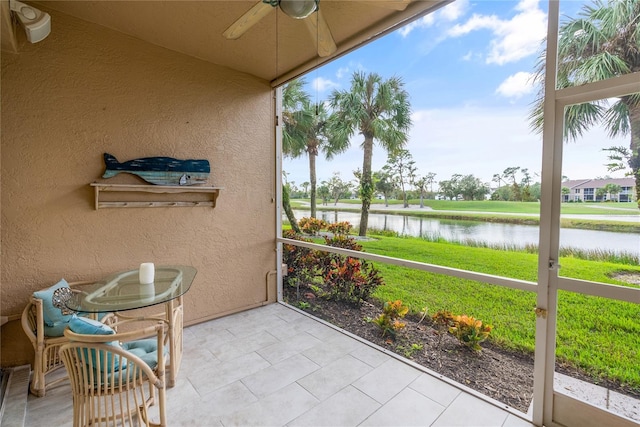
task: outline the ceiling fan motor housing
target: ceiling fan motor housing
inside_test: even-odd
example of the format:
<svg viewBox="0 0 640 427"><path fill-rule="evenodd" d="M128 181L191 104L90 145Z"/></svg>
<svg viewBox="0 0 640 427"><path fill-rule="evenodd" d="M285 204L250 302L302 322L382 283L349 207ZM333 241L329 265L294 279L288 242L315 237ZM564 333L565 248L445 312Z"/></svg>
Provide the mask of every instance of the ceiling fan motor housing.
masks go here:
<svg viewBox="0 0 640 427"><path fill-rule="evenodd" d="M278 3L281 10L286 14L291 17L295 19L303 19L307 17L317 10L318 6L318 0L280 0L276 2ZM266 0L271 4L275 1L272 0Z"/></svg>

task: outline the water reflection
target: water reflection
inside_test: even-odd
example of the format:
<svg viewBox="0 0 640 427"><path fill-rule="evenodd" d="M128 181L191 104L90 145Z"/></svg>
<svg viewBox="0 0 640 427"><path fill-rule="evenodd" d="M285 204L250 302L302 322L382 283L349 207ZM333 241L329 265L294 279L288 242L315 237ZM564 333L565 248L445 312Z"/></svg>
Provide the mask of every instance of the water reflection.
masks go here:
<svg viewBox="0 0 640 427"><path fill-rule="evenodd" d="M369 227L383 230L394 231L407 236L431 238L442 238L448 240L463 241L469 239L476 241L509 246L522 247L529 244L537 245L539 237L539 227L528 225L452 220L388 214L375 214L369 213ZM640 255L640 235L632 233L619 233L593 230L571 229L561 229L560 236L561 246L590 250L603 250L620 253L628 253ZM349 221L357 231L360 219L360 212L328 211L318 211L318 217L330 223L342 221ZM309 217L310 210L294 210L296 218Z"/></svg>

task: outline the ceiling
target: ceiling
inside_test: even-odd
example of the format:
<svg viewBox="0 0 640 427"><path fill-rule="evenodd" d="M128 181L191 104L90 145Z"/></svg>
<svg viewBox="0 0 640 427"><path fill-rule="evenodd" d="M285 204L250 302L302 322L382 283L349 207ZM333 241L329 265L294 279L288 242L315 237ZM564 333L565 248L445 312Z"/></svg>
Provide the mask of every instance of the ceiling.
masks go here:
<svg viewBox="0 0 640 427"><path fill-rule="evenodd" d="M54 10L110 28L156 45L213 63L251 74L277 84L339 56L366 42L411 20L435 10L452 0L412 0L404 10L396 10L388 6L393 2L402 4L403 0L320 0L319 7L330 29L337 46L337 51L329 57L321 58L316 54L316 44L304 22L288 17L277 7L236 40L227 40L222 34L232 23L255 5L258 0L208 0L204 1L174 0L113 1L109 0L90 1L54 1L26 2L45 11ZM6 41L7 32L3 30L2 38L3 50L10 41ZM6 15L6 3L1 10ZM308 19L315 19L317 14L312 14ZM56 28L52 18L52 32Z"/></svg>

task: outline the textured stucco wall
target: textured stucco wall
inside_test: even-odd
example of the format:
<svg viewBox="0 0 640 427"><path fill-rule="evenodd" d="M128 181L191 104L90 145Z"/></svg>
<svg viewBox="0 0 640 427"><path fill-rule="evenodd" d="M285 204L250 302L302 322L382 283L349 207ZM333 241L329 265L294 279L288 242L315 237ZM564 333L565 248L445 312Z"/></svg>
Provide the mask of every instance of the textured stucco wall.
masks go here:
<svg viewBox="0 0 640 427"><path fill-rule="evenodd" d="M118 270L137 268L140 262L152 261L158 264L189 264L199 269L195 282L185 298L185 321L192 323L255 305L275 296L275 279L269 272L275 270L275 172L272 92L267 82L136 40L136 39L52 11L52 33L45 41L32 45L20 40L19 54L2 53L1 190L2 238L1 315L20 314L31 293L64 277L69 281L97 278ZM210 184L223 187L215 209L202 207L94 209L91 182L100 178L104 167L102 155L106 150L122 161L149 156L210 159L212 170ZM13 321L2 327L2 365L30 362L18 322ZM115 177L119 182L138 183L136 177Z"/></svg>

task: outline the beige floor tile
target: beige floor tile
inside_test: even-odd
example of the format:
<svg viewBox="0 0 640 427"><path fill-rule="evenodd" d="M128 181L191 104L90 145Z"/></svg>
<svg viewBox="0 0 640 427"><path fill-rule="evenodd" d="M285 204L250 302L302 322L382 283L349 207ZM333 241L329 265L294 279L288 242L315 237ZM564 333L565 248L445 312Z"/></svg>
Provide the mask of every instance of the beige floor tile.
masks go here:
<svg viewBox="0 0 640 427"><path fill-rule="evenodd" d="M371 371L373 368L361 361L349 355L346 355L299 380L298 383L317 398L322 401L328 398L345 387Z"/></svg>
<svg viewBox="0 0 640 427"><path fill-rule="evenodd" d="M467 427L471 426L478 427L498 427L503 425L509 414L505 411L490 404L474 396L462 392L447 408L443 413L432 425L435 427Z"/></svg>
<svg viewBox="0 0 640 427"><path fill-rule="evenodd" d="M299 353L303 352L308 349L317 345L321 344L321 341L306 332L288 338L288 339L263 348L256 352L263 357L263 358L273 364L277 363Z"/></svg>
<svg viewBox="0 0 640 427"><path fill-rule="evenodd" d="M420 376L421 374L418 370L394 359L390 359L353 383L353 385L380 403L385 403Z"/></svg>
<svg viewBox="0 0 640 427"><path fill-rule="evenodd" d="M215 365L203 367L200 372L190 376L189 379L199 394L203 396L217 389L232 383L271 365L256 353L251 353L232 360Z"/></svg>
<svg viewBox="0 0 640 427"><path fill-rule="evenodd" d="M365 426L430 426L443 412L446 408L439 404L410 388L405 388L382 407L374 413L360 425Z"/></svg>
<svg viewBox="0 0 640 427"><path fill-rule="evenodd" d="M447 406L452 403L455 398L461 393L461 390L451 385L428 374L423 374L415 380L409 387L417 391L427 397L443 406Z"/></svg>
<svg viewBox="0 0 640 427"><path fill-rule="evenodd" d="M371 414L379 408L380 404L365 394L350 385L334 394L326 400L308 411L288 424L289 427L300 426L315 426L320 427L325 426L330 427L357 426Z"/></svg>
<svg viewBox="0 0 640 427"><path fill-rule="evenodd" d="M303 355L297 354L276 364L272 365L242 379L242 381L252 393L261 398L273 393L289 385L321 368Z"/></svg>
<svg viewBox="0 0 640 427"><path fill-rule="evenodd" d="M320 403L313 396L296 383L294 383L265 398L251 404L240 410L221 418L223 425L227 427L234 426L283 426Z"/></svg>

